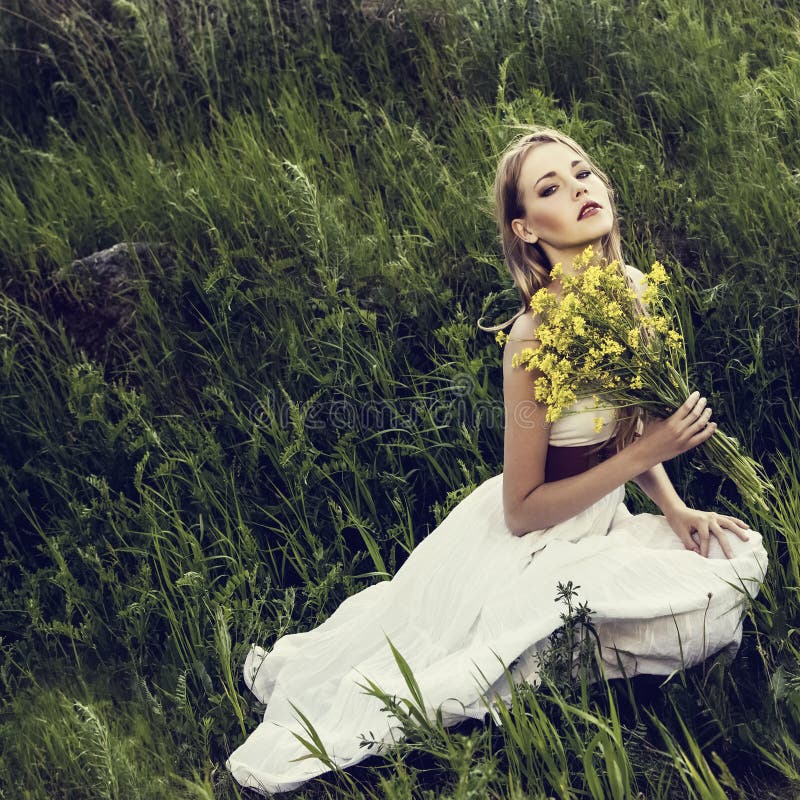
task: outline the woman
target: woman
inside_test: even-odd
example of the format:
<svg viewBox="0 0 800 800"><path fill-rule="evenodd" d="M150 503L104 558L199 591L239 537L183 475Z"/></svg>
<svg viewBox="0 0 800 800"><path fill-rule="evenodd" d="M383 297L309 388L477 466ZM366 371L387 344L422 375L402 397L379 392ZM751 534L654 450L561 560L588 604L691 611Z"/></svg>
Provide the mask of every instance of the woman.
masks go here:
<svg viewBox="0 0 800 800"><path fill-rule="evenodd" d="M378 583L347 599L328 620L312 631L281 637L269 652L254 646L245 663L245 682L267 707L264 720L230 758L227 765L241 784L268 792L288 791L331 767L348 767L401 737L400 725L364 687L370 680L390 696L411 697L388 642L398 650L412 669L430 716L441 710L445 725L486 714L486 700L508 699L510 690L503 666L513 664L512 679L537 681L540 651L560 624L561 609L554 603L558 584L572 581L592 611L607 675L665 674L698 663L726 646L735 652L741 639L741 609L746 593L756 596L768 563L760 535L735 517L688 508L676 494L661 463L704 442L716 430L706 401L695 391L671 417L642 428L635 412L616 420L613 409L592 407L584 398L552 426L545 422L545 407L533 400L535 374L512 366L513 353L536 344L536 321L526 306L540 286L559 294L562 286L548 275L552 265L560 261L568 272L571 259L591 244L608 259L622 258L613 192L606 177L574 141L555 131L540 129L513 142L500 160L495 181L495 205L506 261L524 302L514 321L504 355L505 436L503 473L484 482L420 543L391 581ZM635 480L664 513L631 515L622 501L627 480ZM302 717L310 721L328 753L328 764L311 757L299 738L311 739ZM641 291L642 273L627 267L634 286ZM595 433L598 413L603 427Z"/></svg>
<svg viewBox="0 0 800 800"><path fill-rule="evenodd" d="M601 453L593 443L574 445L572 440L588 435L577 428L591 424L598 411L582 404L551 427L545 423L546 407L532 400L536 374L512 367L513 356L525 347L536 347L534 316L525 312L534 292L543 286L560 295L560 281L549 281L549 267L557 262L567 265L590 244L610 261L621 260L619 229L613 193L607 178L574 141L554 130L541 130L512 145L500 164L495 185L495 202L507 262L524 301L523 308L514 322L504 354L504 395L506 414L503 497L508 527L518 535L566 520L632 479L654 500L685 547L707 556L711 538L715 537L727 558L731 556L726 530L747 542L746 523L732 517L687 508L673 488L661 463L697 446L710 437L716 428L705 399L695 391L669 420L651 423L643 436L627 448L635 434L636 413L623 420L609 441L607 425L593 438L619 451L600 465ZM642 295L644 275L633 267L626 267L632 286Z"/></svg>

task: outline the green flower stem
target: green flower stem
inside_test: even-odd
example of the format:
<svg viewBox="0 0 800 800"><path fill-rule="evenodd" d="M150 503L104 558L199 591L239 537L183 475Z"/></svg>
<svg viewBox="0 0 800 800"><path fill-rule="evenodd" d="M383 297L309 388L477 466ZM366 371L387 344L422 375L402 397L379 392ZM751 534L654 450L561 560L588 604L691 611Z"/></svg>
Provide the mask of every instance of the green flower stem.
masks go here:
<svg viewBox="0 0 800 800"><path fill-rule="evenodd" d="M743 498L749 503L768 509L763 495L773 488L761 465L743 452L737 440L718 429L702 446L701 452L705 460L717 471L728 477L733 481ZM673 365L668 364L665 371L661 374L658 387L648 400L647 407L656 409L656 416L665 417L672 413L683 403L690 393L688 383L680 372Z"/></svg>

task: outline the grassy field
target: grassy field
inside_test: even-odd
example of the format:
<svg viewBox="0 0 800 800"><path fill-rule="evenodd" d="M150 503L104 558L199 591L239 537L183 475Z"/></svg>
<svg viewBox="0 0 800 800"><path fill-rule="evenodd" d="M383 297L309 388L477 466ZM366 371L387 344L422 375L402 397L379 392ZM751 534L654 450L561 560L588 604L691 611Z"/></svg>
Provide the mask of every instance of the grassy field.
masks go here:
<svg viewBox="0 0 800 800"><path fill-rule="evenodd" d="M487 198L498 154L520 123L557 125L594 154L617 188L628 262L644 270L658 256L674 271L684 299L681 314L695 379L721 424L763 462L778 488L767 512L744 505L729 482L687 457L667 465L681 496L700 507L733 510L765 535L772 566L762 593L747 612L743 645L733 662L720 657L674 676L664 687L646 678L582 687L554 668L549 686L518 692L504 725L409 725L407 741L391 757L313 782L297 798L796 798L800 792L800 464L800 304L797 269L800 246L800 8L796 2L701 0L359 0L6 0L0 8L0 118L0 524L4 578L0 590L0 798L230 798L242 796L223 766L262 713L239 677L248 645L315 627L347 596L394 573L417 543L475 486L502 469L501 368L496 343L474 325L481 315L498 322L515 309ZM143 242L122 283L94 284L75 260L120 242ZM645 511L648 500L631 488L628 507Z"/></svg>

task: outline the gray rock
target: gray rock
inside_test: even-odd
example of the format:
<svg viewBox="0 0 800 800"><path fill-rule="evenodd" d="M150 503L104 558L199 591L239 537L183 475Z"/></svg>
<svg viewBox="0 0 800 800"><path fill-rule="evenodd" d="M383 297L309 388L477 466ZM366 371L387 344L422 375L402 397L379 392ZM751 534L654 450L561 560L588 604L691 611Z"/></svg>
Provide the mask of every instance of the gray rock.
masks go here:
<svg viewBox="0 0 800 800"><path fill-rule="evenodd" d="M76 260L55 273L52 289L53 309L62 320L66 330L78 347L84 350L90 358L105 361L114 342L130 328L138 303L141 284L159 283L164 274L174 263L174 253L171 247L157 243L135 242L118 244Z"/></svg>

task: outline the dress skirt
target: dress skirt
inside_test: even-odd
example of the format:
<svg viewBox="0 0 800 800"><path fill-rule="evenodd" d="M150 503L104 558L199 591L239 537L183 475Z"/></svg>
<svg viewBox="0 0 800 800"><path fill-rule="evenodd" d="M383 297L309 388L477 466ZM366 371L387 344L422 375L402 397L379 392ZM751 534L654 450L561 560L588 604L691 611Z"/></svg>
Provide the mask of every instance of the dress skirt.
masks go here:
<svg viewBox="0 0 800 800"><path fill-rule="evenodd" d="M445 726L487 714L487 701L507 700L511 692L503 669L513 663L512 678L536 683L538 654L559 626L564 608L555 601L558 583L573 582L580 602L587 602L600 640L600 653L608 678L645 673L665 675L696 664L724 648L739 650L743 602L757 595L768 565L760 533L748 530L749 541L727 536L734 557L727 560L713 537L708 559L686 549L662 515L631 514L623 503L625 487L619 487L576 516L548 528L515 537L504 523L501 474L487 480L457 505L414 550L392 580L380 582L346 599L326 621L312 631L282 636L269 652L253 645L244 665L245 683L267 707L263 721L230 756L227 764L238 783L270 794L290 790L328 770L295 736L310 737L293 705L312 723L332 762L341 768L353 765L402 737L398 721L383 710L381 701L363 690L368 678L391 696L412 697L386 639L390 640L411 667L431 719L440 709ZM361 735L378 744L363 748Z"/></svg>

